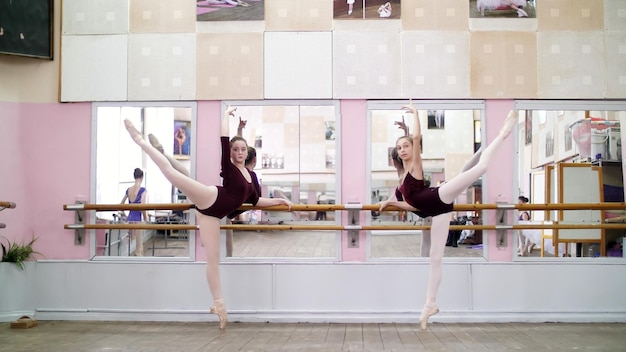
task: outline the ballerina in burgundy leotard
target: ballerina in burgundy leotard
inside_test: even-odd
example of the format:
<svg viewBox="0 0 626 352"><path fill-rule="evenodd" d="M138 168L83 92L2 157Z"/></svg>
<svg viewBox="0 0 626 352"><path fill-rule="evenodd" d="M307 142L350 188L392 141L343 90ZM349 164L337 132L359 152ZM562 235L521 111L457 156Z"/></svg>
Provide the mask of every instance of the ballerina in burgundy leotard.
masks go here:
<svg viewBox="0 0 626 352"><path fill-rule="evenodd" d="M228 106L221 121L222 168L223 186L205 185L193 179L176 169L164 154L145 140L142 135L129 120L125 120L126 128L133 139L154 162L159 168L167 179L194 203L198 214L196 218L199 227L199 231L207 258L207 279L214 302L210 312L217 314L220 321L220 328L224 329L227 322L227 313L222 294L220 275L219 271L220 247L220 219L238 208L245 202L249 202L259 207L267 207L277 205L292 205L291 201L281 198L267 198L259 197L255 188L250 172L245 168L244 164L248 151L248 146L244 138L234 137L229 143L229 118L234 115L236 108Z"/></svg>
<svg viewBox="0 0 626 352"><path fill-rule="evenodd" d="M482 175L486 172L488 164L495 152L510 133L517 121L517 115L514 110L509 113L499 134L490 145L478 152L471 160L470 166L465 168L460 174L442 185L437 187L431 187L425 184L423 177L423 170L420 145L421 135L421 130L416 108L412 104L402 107L414 115L415 125L413 137L405 136L399 138L396 143L396 150L403 165L397 165L400 177L400 185L394 194L387 200L380 203L380 212L389 205L413 212L432 221L430 232L430 265L429 282L426 300L420 319L421 328L425 329L429 317L437 313L439 309L436 303L436 295L441 281L442 261L449 229L450 216L455 198L461 194Z"/></svg>

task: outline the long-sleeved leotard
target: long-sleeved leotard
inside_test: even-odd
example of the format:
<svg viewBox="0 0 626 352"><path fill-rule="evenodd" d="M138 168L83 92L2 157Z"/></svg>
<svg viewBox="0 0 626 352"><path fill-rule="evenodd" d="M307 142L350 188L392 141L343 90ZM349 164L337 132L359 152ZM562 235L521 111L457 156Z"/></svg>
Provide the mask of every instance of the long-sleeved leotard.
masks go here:
<svg viewBox="0 0 626 352"><path fill-rule="evenodd" d="M255 206L258 201L259 195L256 189L254 179L250 182L247 181L241 171L230 161L230 145L229 138L224 136L220 138L222 147L222 170L221 175L223 179L223 186L216 186L218 191L218 195L215 203L208 208L204 209L196 209L202 214L218 218L223 218L238 208L244 203L250 203Z"/></svg>

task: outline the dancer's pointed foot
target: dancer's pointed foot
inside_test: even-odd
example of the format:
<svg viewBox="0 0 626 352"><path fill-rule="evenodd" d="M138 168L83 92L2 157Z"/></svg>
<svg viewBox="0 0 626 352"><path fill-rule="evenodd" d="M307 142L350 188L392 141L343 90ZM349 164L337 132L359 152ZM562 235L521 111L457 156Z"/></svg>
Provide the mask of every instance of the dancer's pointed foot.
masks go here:
<svg viewBox="0 0 626 352"><path fill-rule="evenodd" d="M500 134L501 135L504 140L508 137L518 120L518 118L517 114L515 110L511 110L508 115L501 129Z"/></svg>
<svg viewBox="0 0 626 352"><path fill-rule="evenodd" d="M524 10L520 8L517 9L518 17L529 17L527 13Z"/></svg>
<svg viewBox="0 0 626 352"><path fill-rule="evenodd" d="M427 325L429 317L438 313L439 309L437 305L435 304L430 304L432 305L426 304L428 305L425 305L422 311L420 318L420 326L422 330L426 330Z"/></svg>
<svg viewBox="0 0 626 352"><path fill-rule="evenodd" d="M217 315L219 319L219 326L221 330L225 329L228 320L227 315L227 311L222 298L214 301L214 305L210 308L210 312Z"/></svg>
<svg viewBox="0 0 626 352"><path fill-rule="evenodd" d="M163 147L156 137L152 134L149 134L148 137L150 144L156 149L162 153L164 153L164 151Z"/></svg>
<svg viewBox="0 0 626 352"><path fill-rule="evenodd" d="M143 138L141 134L135 127L130 120L126 119L125 118L124 123L126 128L132 138L136 143L140 144L143 140Z"/></svg>

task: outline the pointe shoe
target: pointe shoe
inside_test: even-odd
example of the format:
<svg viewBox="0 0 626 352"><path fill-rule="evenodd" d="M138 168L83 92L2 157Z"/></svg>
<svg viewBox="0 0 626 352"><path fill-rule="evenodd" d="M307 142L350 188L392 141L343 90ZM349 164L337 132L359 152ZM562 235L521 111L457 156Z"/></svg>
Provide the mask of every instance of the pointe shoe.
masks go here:
<svg viewBox="0 0 626 352"><path fill-rule="evenodd" d="M164 151L163 147L156 137L152 134L149 134L148 137L150 144L156 149L162 153L164 153Z"/></svg>
<svg viewBox="0 0 626 352"><path fill-rule="evenodd" d="M506 139L510 134L518 119L517 114L515 110L511 110L508 115L500 132L500 135L501 133L503 139Z"/></svg>
<svg viewBox="0 0 626 352"><path fill-rule="evenodd" d="M420 326L422 330L426 330L427 325L429 317L438 313L439 309L437 305L425 305L422 311L420 318Z"/></svg>
<svg viewBox="0 0 626 352"><path fill-rule="evenodd" d="M130 120L126 119L125 118L124 123L126 128L132 138L136 143L140 143L143 139L142 135L141 134L135 127Z"/></svg>
<svg viewBox="0 0 626 352"><path fill-rule="evenodd" d="M529 17L527 13L524 10L520 8L517 9L518 17Z"/></svg>
<svg viewBox="0 0 626 352"><path fill-rule="evenodd" d="M225 329L228 320L227 315L227 311L222 299L219 299L214 301L214 305L210 308L210 312L217 315L219 319L219 326L221 330Z"/></svg>

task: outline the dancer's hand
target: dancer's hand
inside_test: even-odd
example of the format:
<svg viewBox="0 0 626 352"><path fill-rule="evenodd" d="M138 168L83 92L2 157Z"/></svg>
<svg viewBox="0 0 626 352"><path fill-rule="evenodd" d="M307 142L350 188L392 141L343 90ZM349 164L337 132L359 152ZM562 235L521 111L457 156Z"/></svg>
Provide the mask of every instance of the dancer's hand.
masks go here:
<svg viewBox="0 0 626 352"><path fill-rule="evenodd" d="M283 200L283 204L288 206L288 210L291 211L291 206L292 208L293 203L287 199L281 199Z"/></svg>
<svg viewBox="0 0 626 352"><path fill-rule="evenodd" d="M402 116L402 121L394 121L394 125L398 126L398 127L404 131L405 135L409 136L409 128L406 124L404 118L404 116Z"/></svg>
<svg viewBox="0 0 626 352"><path fill-rule="evenodd" d="M415 115L417 112L417 110L415 106L414 106L411 101L409 105L404 105L402 108L402 109L407 111L407 112Z"/></svg>
<svg viewBox="0 0 626 352"><path fill-rule="evenodd" d="M389 206L390 201L388 200L386 200L384 201L377 203L379 206L380 204L379 211L383 211L387 206Z"/></svg>
<svg viewBox="0 0 626 352"><path fill-rule="evenodd" d="M226 110L225 113L226 116L235 116L234 113L235 112L237 108L229 105Z"/></svg>
<svg viewBox="0 0 626 352"><path fill-rule="evenodd" d="M239 119L239 123L238 128L239 129L243 130L245 127L247 123L247 120L242 120L240 115Z"/></svg>

